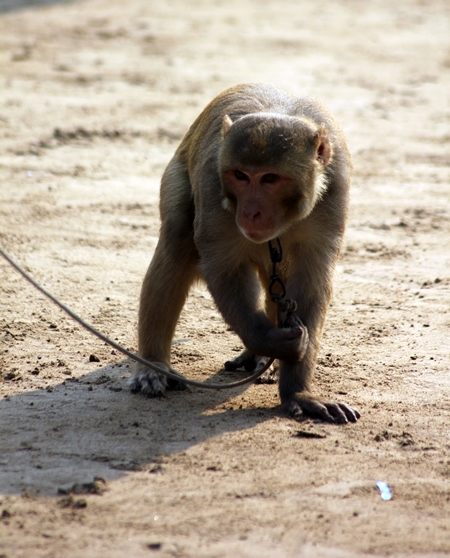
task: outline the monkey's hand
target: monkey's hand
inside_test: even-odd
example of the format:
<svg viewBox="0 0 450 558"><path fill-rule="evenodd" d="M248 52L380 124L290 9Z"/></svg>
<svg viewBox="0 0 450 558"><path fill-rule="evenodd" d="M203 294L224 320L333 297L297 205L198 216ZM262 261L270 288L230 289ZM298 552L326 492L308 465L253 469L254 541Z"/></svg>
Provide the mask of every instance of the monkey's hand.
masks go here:
<svg viewBox="0 0 450 558"><path fill-rule="evenodd" d="M296 314L289 312L281 328L273 328L268 333L268 347L271 351L271 356L289 362L299 362L304 358L309 342L309 336L307 328Z"/></svg>
<svg viewBox="0 0 450 558"><path fill-rule="evenodd" d="M324 400L305 391L296 393L287 400L283 402L284 409L295 419L301 421L307 416L320 419L327 422L341 424L352 422L356 422L360 415L358 411L342 403L332 402Z"/></svg>
<svg viewBox="0 0 450 558"><path fill-rule="evenodd" d="M136 364L133 374L128 381L128 384L132 393L141 393L149 397L162 397L164 394L166 389L171 390L182 390L186 389L186 385L181 381L177 381L167 378L163 375L141 364ZM160 362L155 362L158 366L176 374L177 372L167 365Z"/></svg>

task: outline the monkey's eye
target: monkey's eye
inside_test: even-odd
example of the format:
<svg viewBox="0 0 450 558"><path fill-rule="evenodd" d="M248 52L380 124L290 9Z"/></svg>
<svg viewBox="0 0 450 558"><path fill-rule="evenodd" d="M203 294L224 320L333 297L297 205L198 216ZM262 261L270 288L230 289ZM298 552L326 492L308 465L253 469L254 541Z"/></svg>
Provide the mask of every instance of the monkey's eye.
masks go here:
<svg viewBox="0 0 450 558"><path fill-rule="evenodd" d="M261 182L264 183L269 184L273 184L277 182L280 178L280 176L274 173L267 173L262 176Z"/></svg>
<svg viewBox="0 0 450 558"><path fill-rule="evenodd" d="M234 174L235 178L239 181L248 181L248 178L246 174L241 171L237 169L235 171L234 169Z"/></svg>

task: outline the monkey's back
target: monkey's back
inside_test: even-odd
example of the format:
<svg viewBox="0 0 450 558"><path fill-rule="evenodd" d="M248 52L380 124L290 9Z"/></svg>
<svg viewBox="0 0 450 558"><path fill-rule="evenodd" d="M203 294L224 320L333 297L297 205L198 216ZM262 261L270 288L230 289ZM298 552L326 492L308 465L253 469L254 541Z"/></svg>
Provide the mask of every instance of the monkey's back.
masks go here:
<svg viewBox="0 0 450 558"><path fill-rule="evenodd" d="M218 170L219 155L222 139L222 124L227 114L233 122L249 114L268 113L309 119L318 126L325 125L332 147L332 158L326 169L327 181L327 189L320 202L314 208L312 217L305 220L302 226L306 228L312 226L311 235L319 228L325 230L333 221L335 230L344 231L347 214L349 192L352 170L351 160L344 135L333 117L321 103L311 98L293 96L271 85L266 84L251 83L237 85L221 93L209 103L188 130L164 174L161 185L160 207L162 221L169 216L176 217L172 209L175 205L183 210L177 214L178 220L183 212L185 216L185 231L189 220L191 232L193 227L198 228L201 222L208 223L207 227L214 236L219 228L226 237L228 228L232 226L232 221L223 215L220 220L216 217L223 214L221 190L221 182ZM202 209L208 207L208 213Z"/></svg>

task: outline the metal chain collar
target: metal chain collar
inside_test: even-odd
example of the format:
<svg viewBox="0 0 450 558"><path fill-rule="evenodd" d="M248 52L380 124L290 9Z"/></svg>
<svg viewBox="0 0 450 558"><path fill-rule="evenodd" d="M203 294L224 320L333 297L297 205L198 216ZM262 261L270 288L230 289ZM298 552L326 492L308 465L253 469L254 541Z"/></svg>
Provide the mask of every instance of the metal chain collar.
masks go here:
<svg viewBox="0 0 450 558"><path fill-rule="evenodd" d="M295 312L297 308L297 304L295 300L285 298L286 294L286 288L284 283L277 273L277 264L281 263L283 255L281 240L276 236L277 247L272 244L272 240L267 241L272 265L272 273L270 277L271 282L268 289L270 298L277 306L277 317L278 327L283 327L283 321L281 317L282 313L290 313ZM281 292L277 292L277 288L281 289Z"/></svg>

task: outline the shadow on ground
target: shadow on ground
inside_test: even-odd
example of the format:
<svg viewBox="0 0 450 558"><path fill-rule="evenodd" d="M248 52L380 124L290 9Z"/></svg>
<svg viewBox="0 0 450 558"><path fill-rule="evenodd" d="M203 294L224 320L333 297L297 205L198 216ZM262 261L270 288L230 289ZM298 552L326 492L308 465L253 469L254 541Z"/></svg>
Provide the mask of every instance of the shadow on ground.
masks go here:
<svg viewBox="0 0 450 558"><path fill-rule="evenodd" d="M96 475L112 481L131 471L150 469L164 456L184 450L207 439L230 432L249 428L276 415L278 410L263 408L241 409L226 409L224 403L247 388L243 387L218 392L194 388L181 392L169 392L165 398L151 399L129 393L126 384L126 362L104 367L78 378L70 378L50 388L30 391L0 401L1 447L0 465L2 472L0 479L0 493L15 494L25 491L36 494L57 495L59 487L66 489L74 484L91 481ZM230 373L220 372L216 376L226 374L230 380Z"/></svg>
<svg viewBox="0 0 450 558"><path fill-rule="evenodd" d="M21 10L29 8L33 8L51 5L56 4L65 4L74 3L80 0L0 0L0 13L10 12L15 11Z"/></svg>

